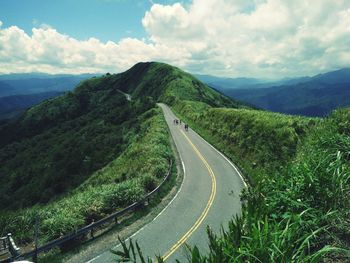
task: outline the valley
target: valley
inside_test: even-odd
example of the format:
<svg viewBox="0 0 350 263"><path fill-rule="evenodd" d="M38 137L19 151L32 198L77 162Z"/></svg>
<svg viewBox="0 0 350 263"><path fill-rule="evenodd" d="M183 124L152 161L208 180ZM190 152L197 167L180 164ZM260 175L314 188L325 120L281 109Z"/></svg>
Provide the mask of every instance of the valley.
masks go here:
<svg viewBox="0 0 350 263"><path fill-rule="evenodd" d="M287 79L273 82L267 80L249 79L240 78L236 79L215 78L211 77L203 78L206 83L211 86L230 97L241 101L262 109L286 114L307 116L314 117L323 117L329 115L334 109L350 106L350 69L346 68L318 75L311 77L307 77Z"/></svg>

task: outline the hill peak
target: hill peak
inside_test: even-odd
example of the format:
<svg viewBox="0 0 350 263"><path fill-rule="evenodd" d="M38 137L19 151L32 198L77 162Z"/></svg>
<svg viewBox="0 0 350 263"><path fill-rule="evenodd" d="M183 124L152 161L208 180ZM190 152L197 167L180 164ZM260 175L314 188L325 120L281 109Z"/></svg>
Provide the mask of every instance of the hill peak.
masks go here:
<svg viewBox="0 0 350 263"><path fill-rule="evenodd" d="M171 104L176 100L192 100L201 101L213 106L228 106L233 107L239 105L229 98L210 88L206 85L190 74L178 68L168 64L160 62L141 62L136 64L128 70L122 73L111 76L113 86L129 94L134 98L148 96L152 97L155 101L159 101Z"/></svg>

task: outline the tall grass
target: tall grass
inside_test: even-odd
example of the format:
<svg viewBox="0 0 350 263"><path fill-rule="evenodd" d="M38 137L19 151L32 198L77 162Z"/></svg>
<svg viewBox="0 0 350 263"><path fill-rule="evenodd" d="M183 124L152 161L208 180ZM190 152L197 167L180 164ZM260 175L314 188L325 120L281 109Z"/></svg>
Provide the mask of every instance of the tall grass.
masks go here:
<svg viewBox="0 0 350 263"><path fill-rule="evenodd" d="M204 256L197 247L190 248L191 262L348 262L350 258L349 246L350 232L350 110L339 110L327 119L314 119L288 116L266 112L241 109L216 109L202 103L192 102L180 102L172 106L179 115L218 148L238 163L253 176L255 185L242 195L244 205L241 216L232 219L228 224L228 230L222 229L219 234L212 232L208 227L208 232L210 252Z"/></svg>

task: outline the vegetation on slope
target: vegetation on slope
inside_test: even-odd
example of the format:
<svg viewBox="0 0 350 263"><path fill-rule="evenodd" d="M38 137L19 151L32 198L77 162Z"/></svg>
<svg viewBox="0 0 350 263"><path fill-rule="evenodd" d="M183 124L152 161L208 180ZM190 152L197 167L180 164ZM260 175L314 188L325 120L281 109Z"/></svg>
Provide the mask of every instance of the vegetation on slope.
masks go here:
<svg viewBox="0 0 350 263"><path fill-rule="evenodd" d="M82 83L72 92L51 100L46 101L28 110L17 120L5 124L0 127L0 184L1 202L0 235L11 231L19 241L28 241L31 237L31 229L34 218L38 213L42 220L42 235L47 239L51 239L99 218L116 209L125 206L156 186L165 174L171 157L167 127L160 110L157 109L153 99L147 96L134 96L130 103L120 91L120 86L113 84L115 75L109 75L91 79Z"/></svg>
<svg viewBox="0 0 350 263"><path fill-rule="evenodd" d="M91 175L91 173L103 167L122 153L138 131L140 123L137 116L142 112L154 107L154 103L145 99L128 102L122 94L108 85L108 77L91 79L85 82L73 92L45 102L31 108L17 120L5 125L0 128L0 209L16 209L29 206L38 203L45 203L62 194L66 193L79 185Z"/></svg>
<svg viewBox="0 0 350 263"><path fill-rule="evenodd" d="M92 152L102 150L103 161L85 174L72 173L70 184L62 190L65 196L55 193L57 200L22 210L18 213L6 211L0 219L1 228L6 232L16 228L20 229L18 236L27 241L29 229L24 226L33 222L34 214L39 213L43 219L43 234L52 238L99 218L114 209L137 199L139 194L153 188L164 173L170 153L167 130L160 111L154 109L154 100L170 104L177 113L208 140L237 163L251 176L254 186L243 197L246 201L241 217L231 220L228 229L217 236L209 230L210 253L204 257L195 247L192 251L192 262L316 262L331 255L345 261L346 253L338 249L337 254L328 254L336 250L328 245L347 248L349 240L349 148L350 115L349 110L338 111L326 120L286 116L278 114L252 110L212 90L188 74L176 68L160 63L140 63L124 73L91 79L81 85L72 93L43 103L29 110L16 122L1 127L0 136L2 150L0 161L11 164L13 169L25 167L18 161L12 162L17 156L9 153L26 153L30 157L26 163L41 172L60 162L62 156L49 163L46 158L53 158L49 150L55 146L64 148L74 145L71 150L84 149L85 139L91 127L91 140L101 137L95 144L86 143L86 147L93 145ZM118 90L132 95L133 101L128 103ZM61 136L73 139L64 144L57 139ZM86 155L84 151L80 156L84 157L79 164L84 168ZM23 170L23 174L30 174L30 169ZM27 182L39 180L32 176ZM26 206L25 201L14 206ZM10 178L17 178L16 173L12 173ZM115 135L116 141L109 141ZM216 107L231 107L226 109Z"/></svg>
<svg viewBox="0 0 350 263"><path fill-rule="evenodd" d="M242 105L211 89L206 85L199 81L191 75L175 67L162 63L149 62L145 63L139 63L127 71L123 73L111 76L111 82L121 90L135 97L151 96L156 101L161 101L172 105L175 101L182 100L191 100L204 102L212 106L219 106L236 107Z"/></svg>
<svg viewBox="0 0 350 263"><path fill-rule="evenodd" d="M172 88L170 84L163 94L152 94L156 99L170 104L180 117L241 167L249 177L254 187L243 195L244 205L241 217L233 218L228 229L217 235L208 230L210 245L210 253L203 256L197 248L192 248L192 262L317 262L321 260L333 260L346 261L349 256L346 251L349 246L349 211L345 208L349 207L349 169L347 161L349 160L349 111L340 111L328 119L314 119L253 110L235 102L227 103L224 97L212 90L217 102L206 103L207 96L197 98L195 91L188 94L181 89L189 82L182 78L184 84L180 81Z"/></svg>
<svg viewBox="0 0 350 263"><path fill-rule="evenodd" d="M321 120L288 116L267 112L243 109L222 109L212 108L202 103L184 101L173 106L180 116L208 140L242 167L252 180L255 186L242 196L245 201L242 216L229 221L229 228L217 236L208 229L210 244L210 253L202 256L196 247L192 249L192 262L316 262L330 258L344 262L350 257L349 251L350 223L349 203L350 187L349 161L350 151L350 110L336 111L329 119Z"/></svg>
<svg viewBox="0 0 350 263"><path fill-rule="evenodd" d="M17 240L21 242L30 241L32 237L32 227L35 221L35 217L39 216L41 220L40 235L45 240L51 240L101 218L116 210L134 202L138 200L146 193L154 189L160 182L166 173L168 168L169 161L172 157L169 141L168 129L160 109L153 108L140 116L138 120L142 123L139 128L138 133L131 143L120 156L101 169L97 171L78 187L62 198L48 204L39 204L27 209L1 213L0 220L0 228L3 233L13 232Z"/></svg>
<svg viewBox="0 0 350 263"><path fill-rule="evenodd" d="M90 79L80 84L74 91L54 99L46 101L29 109L18 119L0 127L0 160L1 164L0 173L1 212L0 225L1 233L13 232L20 241L30 241L30 231L35 215L39 214L42 221L42 235L47 239L51 239L99 218L121 206L125 206L156 186L166 171L170 154L165 122L161 118L161 112L155 109L155 100L171 102L186 98L202 101L214 106L225 105L232 106L236 103L216 92L181 70L162 63L139 63L126 72L114 75L108 74L102 77ZM127 101L121 91L132 95L132 102Z"/></svg>
<svg viewBox="0 0 350 263"><path fill-rule="evenodd" d="M195 129L206 137L226 154L242 167L248 170L249 174L254 173L253 167L257 166L269 169L271 167L278 167L285 164L295 155L299 143L309 128L314 126L317 120L299 117L287 116L280 114L263 111L252 110L241 108L237 109L227 108L213 108L205 104L191 101L183 101L174 105L174 110L184 117L185 121L189 122Z"/></svg>

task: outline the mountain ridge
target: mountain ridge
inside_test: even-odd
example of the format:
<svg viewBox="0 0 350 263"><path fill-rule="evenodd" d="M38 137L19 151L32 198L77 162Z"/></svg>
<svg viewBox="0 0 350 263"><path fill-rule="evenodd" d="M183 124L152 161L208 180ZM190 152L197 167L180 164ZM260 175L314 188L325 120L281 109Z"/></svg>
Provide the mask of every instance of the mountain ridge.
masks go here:
<svg viewBox="0 0 350 263"><path fill-rule="evenodd" d="M151 62L147 63L139 63L123 73L106 75L82 81L75 89L56 98L49 99L30 108L16 119L0 126L0 146L2 150L0 154L1 159L0 180L5 185L5 174L12 173L14 177L6 191L2 189L1 193L7 193L8 198L2 197L3 201L11 197L11 192L16 184L20 187L24 183L34 179L40 174L46 173L49 181L55 176L62 184L51 191L61 194L70 189L69 180L65 183L61 180L63 173L56 173L55 169L45 166L45 161L39 164L37 159L40 157L48 162L58 162L62 157L66 162L60 170L68 174L78 173L72 181L73 185L77 185L88 178L89 174L112 160L110 154L116 154L124 150L124 146L118 147L114 150L103 141L104 136L115 138L114 142L127 145L129 140L124 138L127 133L126 127L135 134L140 124L137 115L155 107L155 102L159 101L171 104L183 99L201 101L213 106L228 105L233 107L242 105L233 101L203 84L189 74L179 69L163 63ZM84 166L85 158L93 154L92 147L85 139L81 141L79 136L92 137L96 130L100 130L101 137L96 139L95 147L101 148L101 159L94 155L94 159L98 164L85 169L83 173L78 172L77 167ZM37 153L39 147L49 144L66 145L65 149L60 147L52 151L48 148L42 151L46 156ZM49 194L43 192L44 197L37 191L38 197L31 196L36 203L42 200L50 200ZM130 94L133 98L130 103L120 91ZM81 154L72 149L73 145L80 145ZM19 157L24 164L15 167ZM66 149L71 149L75 156L67 153ZM42 182L42 187L48 187L48 183ZM14 190L17 195L20 204L19 192ZM30 163L36 164L35 169ZM121 135L112 135L113 132ZM100 128L99 122L103 124ZM28 169L33 171L28 173ZM23 201L27 202L31 198ZM101 146L97 147L98 142Z"/></svg>

